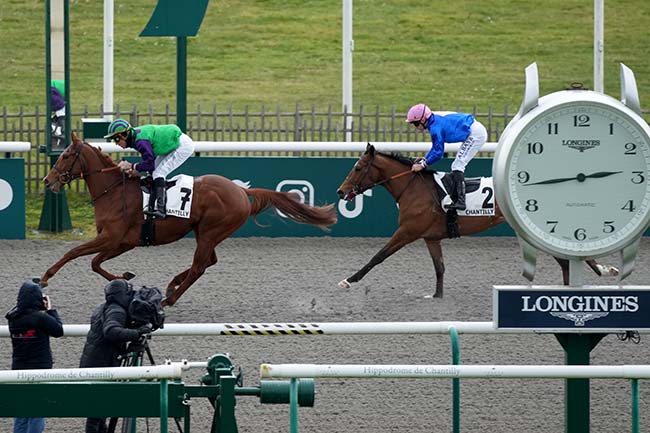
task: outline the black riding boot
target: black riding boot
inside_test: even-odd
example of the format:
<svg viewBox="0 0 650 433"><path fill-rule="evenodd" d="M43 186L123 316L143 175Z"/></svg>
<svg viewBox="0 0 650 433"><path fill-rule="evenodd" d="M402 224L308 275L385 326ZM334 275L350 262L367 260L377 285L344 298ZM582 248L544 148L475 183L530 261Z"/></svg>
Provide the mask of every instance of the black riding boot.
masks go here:
<svg viewBox="0 0 650 433"><path fill-rule="evenodd" d="M154 214L154 217L164 219L166 216L166 180L162 177L154 179L154 188L156 191L157 199L157 203Z"/></svg>
<svg viewBox="0 0 650 433"><path fill-rule="evenodd" d="M456 194L456 198L455 202L450 205L448 209L466 210L465 193L464 172L457 170L452 171L452 175L454 182L454 186Z"/></svg>
<svg viewBox="0 0 650 433"><path fill-rule="evenodd" d="M157 198L156 191L153 185L153 181L152 180L151 185L150 192L147 207L142 211L146 215L154 215L155 204Z"/></svg>

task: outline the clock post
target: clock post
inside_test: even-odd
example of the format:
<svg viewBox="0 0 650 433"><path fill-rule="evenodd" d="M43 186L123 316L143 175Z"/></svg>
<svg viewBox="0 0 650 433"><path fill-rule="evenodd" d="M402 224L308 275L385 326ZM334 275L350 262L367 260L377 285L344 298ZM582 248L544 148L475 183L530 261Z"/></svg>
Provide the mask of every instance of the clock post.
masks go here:
<svg viewBox="0 0 650 433"><path fill-rule="evenodd" d="M517 235L522 249L523 275L532 283L535 273L538 250L569 261L569 286L494 286L494 322L496 328L554 334L564 349L566 365L589 365L591 351L607 334L650 329L650 286L589 286L584 284L584 260L620 253L619 282L633 271L640 238L650 225L650 126L642 119L634 73L621 63L621 101L597 92L585 90L580 86L540 97L537 64L526 67L525 95L519 111L503 132L494 156L493 173L497 203ZM572 433L588 433L590 429L589 379L565 379L565 431Z"/></svg>
<svg viewBox="0 0 650 433"><path fill-rule="evenodd" d="M589 433L590 428L590 379L565 379L565 432ZM570 333L554 333L556 338L565 351L565 365L590 365L590 353L608 333ZM584 262L572 258L569 262L569 287L584 288Z"/></svg>

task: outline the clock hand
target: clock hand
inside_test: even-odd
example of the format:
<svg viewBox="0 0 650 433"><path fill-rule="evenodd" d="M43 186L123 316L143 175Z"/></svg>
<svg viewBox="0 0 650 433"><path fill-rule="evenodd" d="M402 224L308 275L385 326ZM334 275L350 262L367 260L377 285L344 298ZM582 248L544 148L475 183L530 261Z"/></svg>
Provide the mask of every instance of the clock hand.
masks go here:
<svg viewBox="0 0 650 433"><path fill-rule="evenodd" d="M552 184L564 182L578 179L575 175L574 177L560 178L551 179L532 183L521 185L524 186L541 185L548 184Z"/></svg>
<svg viewBox="0 0 650 433"><path fill-rule="evenodd" d="M601 178L616 174L622 173L622 171L617 171L615 172L598 172L588 175L584 176L584 178ZM581 180L579 179L578 179L579 181Z"/></svg>
<svg viewBox="0 0 650 433"><path fill-rule="evenodd" d="M551 179L543 181L536 182L524 185L525 186L552 184L575 180L579 182L584 182L585 179L590 178L601 178L616 174L622 173L622 171L617 171L615 172L598 172L587 175L580 173L574 177L560 178Z"/></svg>

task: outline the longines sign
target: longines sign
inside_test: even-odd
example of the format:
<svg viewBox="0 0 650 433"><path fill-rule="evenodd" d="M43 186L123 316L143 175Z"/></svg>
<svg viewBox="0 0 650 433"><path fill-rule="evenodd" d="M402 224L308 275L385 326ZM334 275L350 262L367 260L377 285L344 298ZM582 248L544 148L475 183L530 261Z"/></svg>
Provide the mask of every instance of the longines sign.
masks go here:
<svg viewBox="0 0 650 433"><path fill-rule="evenodd" d="M609 332L625 330L635 330L650 329L650 286L587 286L583 288L536 286L494 286L493 295L493 321L497 329L513 329L546 332Z"/></svg>

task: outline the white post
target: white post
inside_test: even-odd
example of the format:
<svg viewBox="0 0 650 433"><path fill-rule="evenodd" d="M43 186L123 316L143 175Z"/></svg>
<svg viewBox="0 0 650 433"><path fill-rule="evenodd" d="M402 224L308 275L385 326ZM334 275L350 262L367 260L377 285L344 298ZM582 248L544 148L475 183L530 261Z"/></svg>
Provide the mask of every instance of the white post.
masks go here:
<svg viewBox="0 0 650 433"><path fill-rule="evenodd" d="M107 113L113 112L113 47L114 39L113 35L114 7L114 0L104 0L104 48L103 71L103 111ZM114 120L112 114L105 114L103 119L110 121Z"/></svg>
<svg viewBox="0 0 650 433"><path fill-rule="evenodd" d="M51 49L51 80L65 80L65 59L64 46L65 42L64 31L64 4L63 0L51 0L51 13L50 17L51 35L50 43Z"/></svg>
<svg viewBox="0 0 650 433"><path fill-rule="evenodd" d="M342 7L342 13L343 17L342 22L342 46L343 50L342 71L342 110L348 114L345 120L345 141L348 142L352 140L352 136L350 131L353 119L349 116L352 112L352 53L354 49L354 41L352 38L352 0L343 0Z"/></svg>
<svg viewBox="0 0 650 433"><path fill-rule="evenodd" d="M604 0L594 0L594 90L601 93L604 93Z"/></svg>

